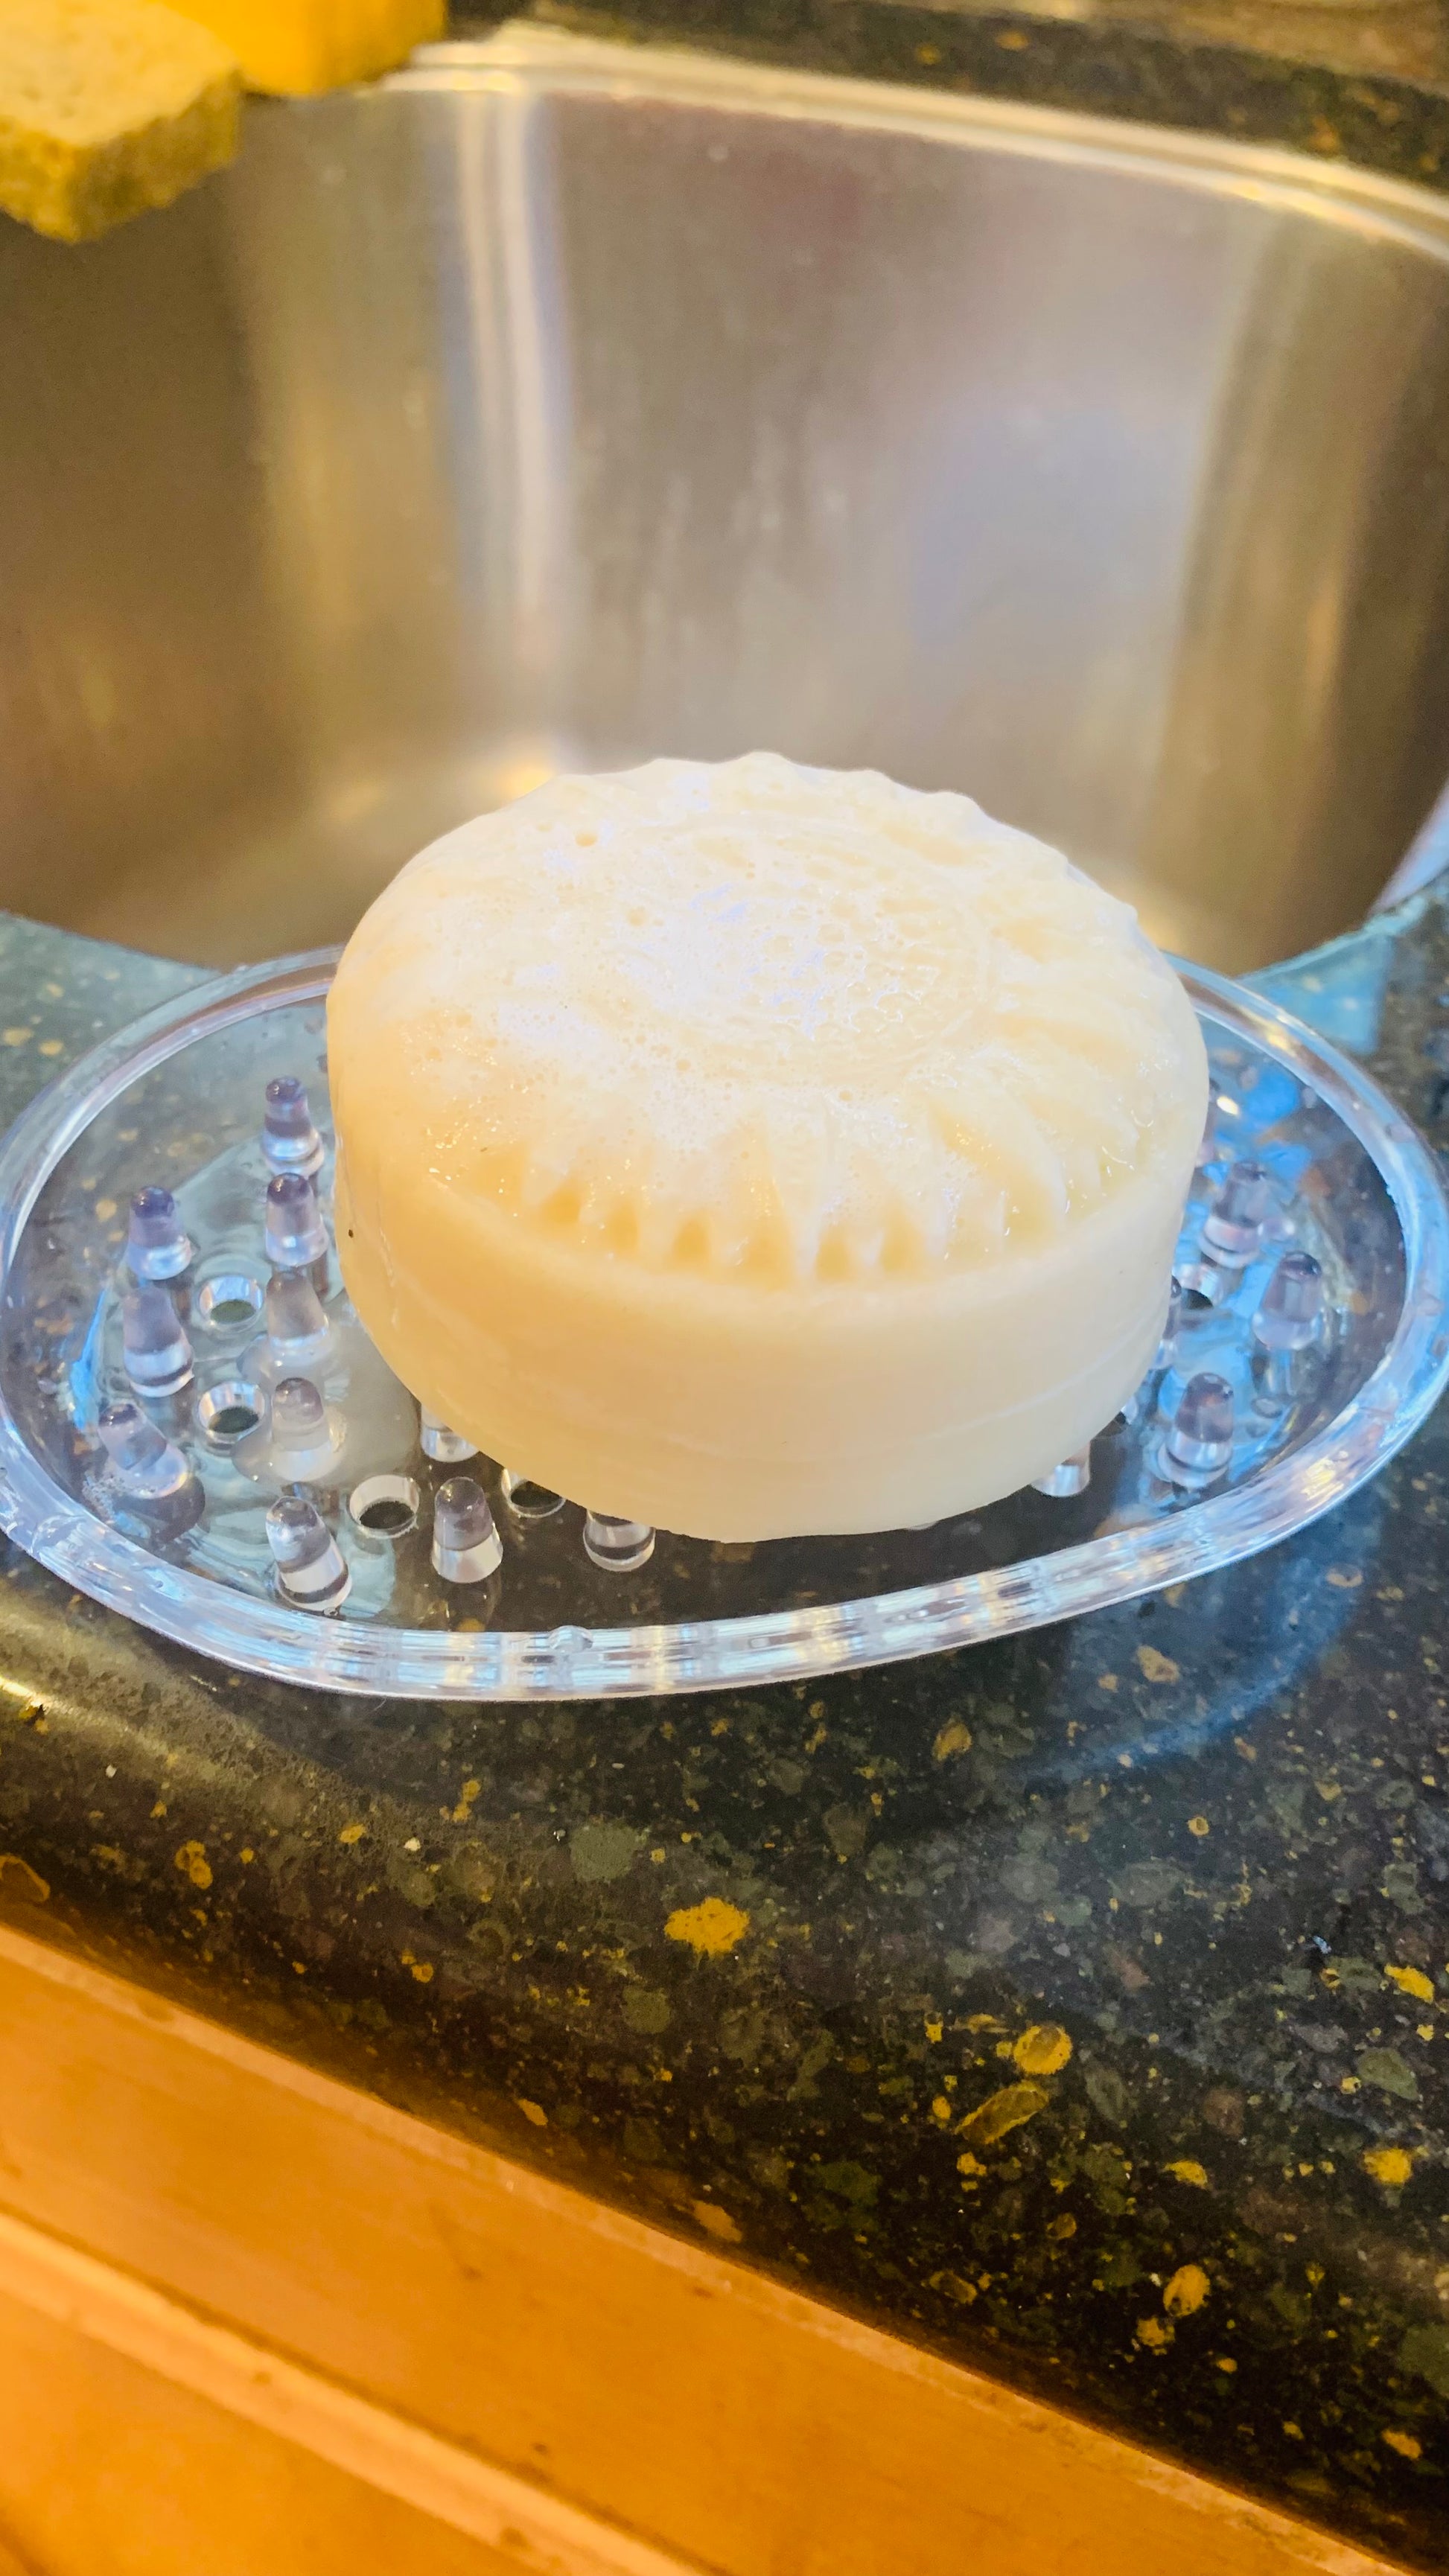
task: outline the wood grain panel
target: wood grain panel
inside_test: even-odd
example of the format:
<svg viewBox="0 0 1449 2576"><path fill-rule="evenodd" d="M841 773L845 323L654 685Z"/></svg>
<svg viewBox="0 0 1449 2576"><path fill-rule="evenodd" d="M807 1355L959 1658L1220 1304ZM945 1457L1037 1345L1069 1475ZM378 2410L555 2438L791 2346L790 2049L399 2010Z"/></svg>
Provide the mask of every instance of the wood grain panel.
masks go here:
<svg viewBox="0 0 1449 2576"><path fill-rule="evenodd" d="M1116 2576L1133 2563L1179 2576L1385 2576L1384 2562L744 2269L378 2103L20 1934L0 1929L0 2207L379 2406L687 2560L739 2576L918 2576L982 2566L997 2576Z"/></svg>
<svg viewBox="0 0 1449 2576"><path fill-rule="evenodd" d="M525 2576L689 2576L681 2565L525 2490L517 2482L175 2306L96 2261L0 2219L0 2510L16 2540L13 2553L0 2548L0 2576L230 2576Z"/></svg>

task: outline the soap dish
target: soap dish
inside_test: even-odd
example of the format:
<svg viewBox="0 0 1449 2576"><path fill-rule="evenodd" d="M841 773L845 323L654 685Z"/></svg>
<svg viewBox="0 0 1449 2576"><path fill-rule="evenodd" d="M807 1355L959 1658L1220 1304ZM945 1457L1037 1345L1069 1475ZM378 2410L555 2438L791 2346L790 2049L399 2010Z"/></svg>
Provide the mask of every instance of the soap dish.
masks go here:
<svg viewBox="0 0 1449 2576"><path fill-rule="evenodd" d="M1080 1614L1226 1565L1289 1535L1352 1493L1410 1437L1449 1378L1449 1212L1430 1151L1389 1100L1350 1062L1265 999L1202 970L1182 968L1210 1052L1211 1112L1183 1223L1161 1346L1141 1388L1084 1452L1007 1500L921 1530L725 1546L674 1537L545 1490L420 1409L373 1349L342 1288L333 1238L324 1002L337 954L330 950L232 974L191 991L118 1033L36 1098L0 1146L0 1523L16 1543L81 1591L230 1668L343 1692L487 1700L651 1694L797 1678L941 1651Z"/></svg>

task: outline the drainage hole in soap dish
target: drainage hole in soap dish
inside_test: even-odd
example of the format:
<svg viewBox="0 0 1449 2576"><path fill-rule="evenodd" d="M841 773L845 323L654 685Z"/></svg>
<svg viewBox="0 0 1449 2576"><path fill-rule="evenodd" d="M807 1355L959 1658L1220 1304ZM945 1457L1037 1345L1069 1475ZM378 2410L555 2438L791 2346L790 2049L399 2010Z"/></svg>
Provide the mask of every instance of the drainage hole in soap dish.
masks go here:
<svg viewBox="0 0 1449 2576"><path fill-rule="evenodd" d="M224 1448L231 1446L257 1427L262 1417L263 1399L257 1387L242 1380L228 1380L209 1388L198 1400L195 1410L196 1424L203 1435L213 1446Z"/></svg>
<svg viewBox="0 0 1449 2576"><path fill-rule="evenodd" d="M260 1283L248 1275L238 1273L218 1276L206 1281L197 1292L196 1310L201 1321L214 1329L223 1330L245 1326L261 1313L265 1297Z"/></svg>
<svg viewBox="0 0 1449 2576"><path fill-rule="evenodd" d="M363 1480L351 1493L348 1503L349 1514L356 1525L374 1535L399 1538L416 1525L422 1499L419 1486L413 1479L401 1474L379 1474Z"/></svg>
<svg viewBox="0 0 1449 2576"><path fill-rule="evenodd" d="M511 1511L521 1520L542 1520L563 1509L566 1497L526 1477L505 1468L500 1479L503 1498Z"/></svg>

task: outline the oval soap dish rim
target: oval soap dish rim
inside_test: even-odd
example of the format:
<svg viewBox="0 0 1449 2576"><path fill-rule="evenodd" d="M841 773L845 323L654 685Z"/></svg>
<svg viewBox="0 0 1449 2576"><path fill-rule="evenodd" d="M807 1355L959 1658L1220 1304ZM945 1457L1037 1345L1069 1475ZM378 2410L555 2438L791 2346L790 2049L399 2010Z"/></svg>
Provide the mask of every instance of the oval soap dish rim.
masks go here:
<svg viewBox="0 0 1449 2576"><path fill-rule="evenodd" d="M1405 1444L1449 1383L1449 1202L1430 1148L1388 1095L1359 1067L1279 1005L1214 972L1174 960L1198 1012L1281 1062L1324 1101L1373 1161L1393 1205L1403 1240L1406 1293L1394 1332L1376 1368L1337 1415L1294 1453L1162 1524L1122 1530L1001 1568L834 1604L656 1626L444 1633L329 1620L248 1596L151 1554L58 1485L26 1442L0 1388L0 1525L15 1543L82 1592L175 1642L265 1678L347 1693L503 1701L655 1695L799 1679L949 1650L1083 1614L1243 1560L1303 1527L1349 1496ZM328 946L202 981L120 1029L36 1095L0 1143L0 1289L5 1293L29 1216L48 1177L96 1118L134 1083L198 1041L264 1011L324 1000L342 950Z"/></svg>

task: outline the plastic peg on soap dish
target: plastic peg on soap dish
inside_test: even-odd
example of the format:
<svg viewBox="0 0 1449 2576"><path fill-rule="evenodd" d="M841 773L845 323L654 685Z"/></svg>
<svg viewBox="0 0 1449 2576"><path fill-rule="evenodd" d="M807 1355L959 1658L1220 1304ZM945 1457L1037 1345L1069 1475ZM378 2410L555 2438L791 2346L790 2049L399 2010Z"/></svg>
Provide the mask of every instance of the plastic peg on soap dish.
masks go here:
<svg viewBox="0 0 1449 2576"><path fill-rule="evenodd" d="M1325 1289L1320 1262L1303 1250L1284 1253L1252 1319L1254 1404L1257 1412L1269 1418L1281 1415L1304 1396L1320 1369L1325 1320Z"/></svg>
<svg viewBox="0 0 1449 2576"><path fill-rule="evenodd" d="M1050 1498L1061 1499L1076 1497L1087 1489L1091 1480L1091 1450L1088 1446L1059 1464L1042 1477L1031 1480L1032 1489Z"/></svg>
<svg viewBox="0 0 1449 2576"><path fill-rule="evenodd" d="M123 1360L127 1377L138 1393L152 1397L170 1396L189 1383L194 1369L191 1343L178 1317L168 1289L159 1283L146 1283L125 1296L122 1303Z"/></svg>
<svg viewBox="0 0 1449 2576"><path fill-rule="evenodd" d="M591 1562L603 1570L624 1573L635 1571L647 1563L654 1551L656 1533L650 1525L630 1519L587 1512L583 1532L584 1549Z"/></svg>
<svg viewBox="0 0 1449 2576"><path fill-rule="evenodd" d="M1231 1463L1234 1423L1234 1399L1231 1384L1218 1374L1206 1370L1195 1375L1184 1388L1160 1454L1161 1469L1170 1481L1181 1484L1212 1483Z"/></svg>
<svg viewBox="0 0 1449 2576"><path fill-rule="evenodd" d="M435 1496L431 1558L435 1570L445 1582L464 1584L479 1582L496 1572L502 1560L503 1548L486 1495L480 1485L471 1477L457 1476L440 1485Z"/></svg>
<svg viewBox="0 0 1449 2576"><path fill-rule="evenodd" d="M327 1258L328 1240L313 1181L304 1173L293 1171L275 1175L267 1185L264 1243L266 1258L274 1269L285 1271L310 1270Z"/></svg>
<svg viewBox="0 0 1449 2576"><path fill-rule="evenodd" d="M1271 1176L1266 1166L1252 1158L1234 1162L1217 1194L1203 1226L1203 1245L1210 1258L1222 1268L1239 1269L1246 1267L1261 1249L1277 1209Z"/></svg>
<svg viewBox="0 0 1449 2576"><path fill-rule="evenodd" d="M147 1503L169 1503L195 1485L194 1473L181 1450L163 1435L134 1401L124 1399L103 1409L96 1426L115 1482L128 1497Z"/></svg>
<svg viewBox="0 0 1449 2576"><path fill-rule="evenodd" d="M1266 1350L1297 1352L1317 1340L1321 1334L1324 1305L1324 1285L1321 1265L1313 1255L1301 1250L1290 1250L1282 1256L1254 1316L1252 1328L1255 1340Z"/></svg>
<svg viewBox="0 0 1449 2576"><path fill-rule="evenodd" d="M421 1409L421 1446L426 1457L438 1464L459 1464L478 1454L478 1445L450 1427L424 1405Z"/></svg>
<svg viewBox="0 0 1449 2576"><path fill-rule="evenodd" d="M342 1605L351 1590L351 1575L342 1553L313 1502L303 1495L285 1494L272 1504L266 1515L266 1533L282 1593L298 1607L327 1612Z"/></svg>
<svg viewBox="0 0 1449 2576"><path fill-rule="evenodd" d="M275 1378L319 1376L333 1353L334 1336L329 1319L306 1270L275 1271L268 1283L264 1300L264 1341L258 1361L264 1375Z"/></svg>
<svg viewBox="0 0 1449 2576"><path fill-rule="evenodd" d="M281 1380L272 1393L270 1427L270 1466L281 1480L315 1481L328 1477L337 1464L345 1437L343 1424L325 1402L316 1384L301 1374Z"/></svg>
<svg viewBox="0 0 1449 2576"><path fill-rule="evenodd" d="M173 1193L164 1187L147 1185L133 1195L130 1205L125 1260L138 1282L172 1281L189 1268L196 1251L182 1223Z"/></svg>
<svg viewBox="0 0 1449 2576"><path fill-rule="evenodd" d="M1185 1296L1181 1281L1174 1275L1171 1282L1168 1309L1158 1347L1152 1366L1158 1369L1171 1368L1177 1355L1178 1341L1185 1319Z"/></svg>
<svg viewBox="0 0 1449 2576"><path fill-rule="evenodd" d="M307 1090L298 1077L286 1074L267 1083L262 1141L265 1158L273 1174L297 1173L310 1177L322 1167L325 1149L311 1116Z"/></svg>

